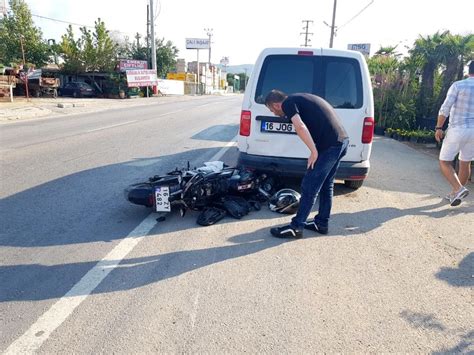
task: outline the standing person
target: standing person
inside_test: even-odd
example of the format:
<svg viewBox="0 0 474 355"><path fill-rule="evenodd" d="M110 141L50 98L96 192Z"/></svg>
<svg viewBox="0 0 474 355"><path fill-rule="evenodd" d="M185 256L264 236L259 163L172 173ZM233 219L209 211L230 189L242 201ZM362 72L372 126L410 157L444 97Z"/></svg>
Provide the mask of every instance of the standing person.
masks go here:
<svg viewBox="0 0 474 355"><path fill-rule="evenodd" d="M301 199L297 213L289 225L271 229L272 236L282 238L302 238L304 228L324 234L328 234L329 221L332 204L334 177L340 161L346 153L349 140L348 136L333 107L326 101L320 97L310 94L295 94L288 96L279 90L272 90L266 97L265 104L275 115L289 118L294 126L297 134L309 149L310 153L307 163L307 170L303 178L301 186ZM313 220L307 220L319 192L320 195L319 211Z"/></svg>
<svg viewBox="0 0 474 355"><path fill-rule="evenodd" d="M469 194L469 190L465 186L469 179L471 172L471 162L474 158L474 59L469 66L469 76L467 79L454 82L449 89L445 100L440 109L435 130L435 138L439 143L443 137L442 126L449 115L449 121L447 133L442 145L439 157L440 168L442 173L452 187L451 191L446 198L450 200L451 206L457 206ZM451 163L459 152L459 175L455 171Z"/></svg>

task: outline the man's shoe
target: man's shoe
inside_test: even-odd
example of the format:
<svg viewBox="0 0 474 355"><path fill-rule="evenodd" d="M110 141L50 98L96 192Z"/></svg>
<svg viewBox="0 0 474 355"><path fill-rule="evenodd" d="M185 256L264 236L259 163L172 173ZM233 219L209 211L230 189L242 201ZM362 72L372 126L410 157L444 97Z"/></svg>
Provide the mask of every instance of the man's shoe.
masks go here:
<svg viewBox="0 0 474 355"><path fill-rule="evenodd" d="M280 238L284 238L299 239L303 237L303 231L294 228L289 225L286 226L271 228L271 234L275 237Z"/></svg>
<svg viewBox="0 0 474 355"><path fill-rule="evenodd" d="M461 203L462 199L468 196L469 192L470 191L463 186L460 190L453 195L450 200L450 205L453 206L457 206Z"/></svg>
<svg viewBox="0 0 474 355"><path fill-rule="evenodd" d="M328 234L328 227L322 227L317 225L314 221L315 220L309 220L305 222L304 230L305 229L307 229L312 231L317 232L321 234Z"/></svg>
<svg viewBox="0 0 474 355"><path fill-rule="evenodd" d="M451 192L445 196L444 199L448 201L452 201L451 200L455 193Z"/></svg>

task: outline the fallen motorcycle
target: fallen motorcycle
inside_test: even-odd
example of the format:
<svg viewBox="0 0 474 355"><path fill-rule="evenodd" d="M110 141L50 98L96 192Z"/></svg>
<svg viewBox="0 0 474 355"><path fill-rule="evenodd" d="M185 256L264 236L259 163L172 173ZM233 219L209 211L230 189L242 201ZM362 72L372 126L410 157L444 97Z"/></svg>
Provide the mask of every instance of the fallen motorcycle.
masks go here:
<svg viewBox="0 0 474 355"><path fill-rule="evenodd" d="M266 174L262 174L235 167L229 167L220 162L207 162L204 167L190 169L189 164L186 169L176 169L164 175L157 175L150 177L148 181L134 184L125 189L125 198L131 203L148 207L159 213L168 213L174 208L179 209L181 216L184 216L187 210L202 210L208 207L220 206L228 196L237 196L252 201L267 201L274 188L274 179Z"/></svg>

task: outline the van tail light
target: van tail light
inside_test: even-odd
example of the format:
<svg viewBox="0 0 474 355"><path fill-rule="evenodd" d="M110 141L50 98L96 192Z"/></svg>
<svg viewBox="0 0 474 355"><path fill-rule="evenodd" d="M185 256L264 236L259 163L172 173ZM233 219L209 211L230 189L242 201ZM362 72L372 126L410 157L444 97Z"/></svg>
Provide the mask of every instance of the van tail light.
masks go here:
<svg viewBox="0 0 474 355"><path fill-rule="evenodd" d="M250 135L251 125L251 111L247 111L243 110L241 111L240 126L240 130L239 134L242 136L248 136Z"/></svg>
<svg viewBox="0 0 474 355"><path fill-rule="evenodd" d="M374 118L370 117L366 117L364 120L363 126L362 137L362 143L367 144L371 143L373 138L374 131L374 127L375 123L374 122Z"/></svg>

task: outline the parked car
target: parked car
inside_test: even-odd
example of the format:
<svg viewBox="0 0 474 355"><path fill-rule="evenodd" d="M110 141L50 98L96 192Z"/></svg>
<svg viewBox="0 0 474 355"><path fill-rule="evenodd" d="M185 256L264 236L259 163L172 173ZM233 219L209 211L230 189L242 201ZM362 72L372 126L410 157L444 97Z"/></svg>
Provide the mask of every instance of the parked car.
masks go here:
<svg viewBox="0 0 474 355"><path fill-rule="evenodd" d="M84 82L70 82L63 85L65 86L59 89L59 93L61 96L84 97L93 97L97 96L97 94L95 90L88 84Z"/></svg>
<svg viewBox="0 0 474 355"><path fill-rule="evenodd" d="M305 144L298 138L290 120L274 116L264 104L265 97L273 89L281 90L287 94L300 93L313 93L325 99L334 107L348 134L350 140L347 153L342 160L335 178L343 180L347 186L355 189L361 187L369 172L374 124L374 106L372 88L368 69L365 59L361 53L353 51L316 48L266 48L259 56L254 67L245 92L242 107L238 140L239 154L239 164L247 168L279 173L288 176L302 176L306 170L309 151Z"/></svg>

